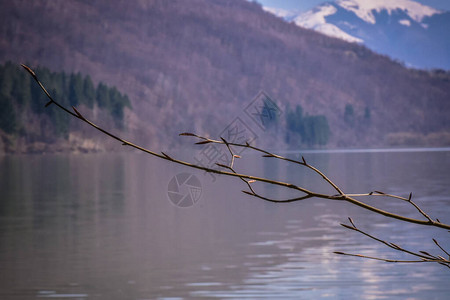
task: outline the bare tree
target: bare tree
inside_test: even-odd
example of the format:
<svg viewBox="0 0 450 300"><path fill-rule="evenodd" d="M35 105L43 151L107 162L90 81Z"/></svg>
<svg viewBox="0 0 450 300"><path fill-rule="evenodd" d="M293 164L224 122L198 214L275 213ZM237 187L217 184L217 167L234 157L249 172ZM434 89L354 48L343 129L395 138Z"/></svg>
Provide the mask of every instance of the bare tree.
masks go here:
<svg viewBox="0 0 450 300"><path fill-rule="evenodd" d="M180 136L189 136L197 139L196 144L202 145L212 143L226 147L230 155L231 159L228 165L216 163L219 169L210 168L177 159L163 152L159 153L142 147L126 140L93 123L82 115L76 108L72 106L73 111L63 106L51 97L32 69L22 63L22 65L34 79L49 99L45 107L53 104L63 111L84 122L108 136L127 146L167 161L212 173L239 178L245 183L247 189L241 192L265 201L276 203L287 203L296 202L311 198L320 198L335 201L348 202L380 215L410 223L450 230L450 225L443 223L438 219L430 216L412 200L412 192L407 198L378 191L373 191L363 194L351 194L345 193L331 180L322 172L307 162L303 156L301 160L291 159L251 145L247 142L243 144L229 142L222 137L218 140L212 139L191 133L181 133ZM262 154L264 158L282 160L311 170L321 176L323 180L335 190L335 194L325 194L312 191L292 183L269 179L252 175L239 173L235 169L235 161L241 157L235 153L234 148L244 148ZM450 254L434 238L433 241L439 250L448 257L436 255L423 251L416 252L408 250L396 244L382 240L356 227L353 220L349 217L350 225L340 224L346 228L360 233L394 250L408 254L416 258L409 260L395 260L341 252L335 251L336 254L361 257L389 262L406 262L411 263L428 262L437 263L450 268ZM380 197L380 196L402 201L412 206L422 215L423 219L412 218L383 210L359 200L362 197ZM269 198L257 192L254 186L255 182L273 185L292 190L300 195L295 197L284 199Z"/></svg>

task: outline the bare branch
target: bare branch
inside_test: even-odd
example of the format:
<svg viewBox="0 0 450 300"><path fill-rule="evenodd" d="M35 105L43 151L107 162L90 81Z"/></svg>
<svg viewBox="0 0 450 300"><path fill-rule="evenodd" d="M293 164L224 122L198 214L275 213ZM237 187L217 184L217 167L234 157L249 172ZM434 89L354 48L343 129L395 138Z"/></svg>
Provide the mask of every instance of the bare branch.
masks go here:
<svg viewBox="0 0 450 300"><path fill-rule="evenodd" d="M415 252L404 248L394 243L385 241L370 234L356 227L356 226L350 217L349 220L352 226L345 224L340 224L344 227L351 230L356 231L376 241L385 245L390 248L419 258L421 260L396 260L377 257L368 256L359 254L352 254L338 251L333 253L342 255L353 256L384 261L387 262L403 262L407 263L414 262L431 262L438 263L445 266L450 267L450 256L447 260L441 256L437 255L433 255L425 251L421 251ZM441 247L437 241L433 239L435 243L444 253L448 254L448 252Z"/></svg>
<svg viewBox="0 0 450 300"><path fill-rule="evenodd" d="M289 199L277 199L269 198L258 193L254 189L251 184L257 181L255 180L248 180L244 178L240 177L240 178L248 187L250 191L241 191L248 195L253 196L266 201L276 203L285 203L303 200L307 199L312 197L308 194L302 197L298 197ZM231 148L229 143L223 138L221 136L221 139L226 146L229 152L231 157L231 161L229 166L217 163L215 164L219 166L230 170L235 173L237 173L234 168L234 159L236 158L240 158L240 156L236 155Z"/></svg>
<svg viewBox="0 0 450 300"><path fill-rule="evenodd" d="M411 263L430 262L435 262L433 261L427 260L421 259L423 260L398 260L388 259L376 257L368 256L360 254L353 254L337 251L336 251L332 253L349 256L358 257L369 259L378 260L386 262L403 263Z"/></svg>
<svg viewBox="0 0 450 300"><path fill-rule="evenodd" d="M306 195L302 197L301 197L286 199L274 199L263 196L252 191L253 192L243 191L245 190L241 191L249 195L269 202L278 203L286 203L295 202L308 199L314 197L310 195Z"/></svg>
<svg viewBox="0 0 450 300"><path fill-rule="evenodd" d="M427 220L423 220L411 218L386 211L360 201L355 198L360 195L346 194L324 174L319 170L307 163L303 156L301 161L293 160L250 145L247 141L245 144L231 143L223 139L219 140L214 140L196 135L192 133L182 133L181 136L192 136L201 140L198 144L216 143L225 145L232 156L232 161L228 167L228 171L212 169L174 158L164 153L158 153L142 147L126 140L102 128L85 118L77 109L73 107L74 113L64 107L52 98L40 81L32 69L24 65L22 65L32 76L50 100L46 105L54 104L67 113L91 126L106 135L118 141L123 145L129 146L138 150L159 158L192 168L203 170L207 172L240 178L246 183L250 190L247 194L251 195L266 201L281 203L287 203L304 200L310 198L319 198L331 200L339 200L348 202L373 212L392 218L412 223L448 229L450 229L450 225L442 223L437 220L435 221L426 214L414 203L409 199L380 192L370 193L366 195L381 195L396 198L410 202ZM311 191L307 189L294 184L251 175L237 173L234 169L234 159L240 157L234 154L230 146L247 148L262 153L264 157L268 157L275 158L300 165L310 169L321 176L326 182L338 192L338 195L329 195ZM294 190L304 195L290 199L282 200L270 199L256 193L251 185L255 181L278 186Z"/></svg>
<svg viewBox="0 0 450 300"><path fill-rule="evenodd" d="M448 252L439 244L437 240L433 238L433 242L449 257L450 260L450 256L449 252Z"/></svg>
<svg viewBox="0 0 450 300"><path fill-rule="evenodd" d="M358 197L375 196L388 197L398 199L405 201L408 201L408 198L403 197L395 195L385 193L378 191L373 191L373 192L358 194L346 194L347 196L352 197Z"/></svg>
<svg viewBox="0 0 450 300"><path fill-rule="evenodd" d="M429 222L434 222L429 215L424 212L420 207L411 200L412 196L412 193L411 193L408 200L406 201L408 202L418 210L420 214L421 214L427 219L428 219ZM440 222L438 221L437 221L438 223Z"/></svg>
<svg viewBox="0 0 450 300"><path fill-rule="evenodd" d="M221 138L221 141L208 138L193 134L180 134L183 135L193 136L202 140L202 142L196 143L208 143L225 144L230 152L230 146L234 146L243 148L247 148L258 152L263 153L263 157L270 158L275 158L297 164L304 166L312 170L318 174L340 194L326 198L332 200L344 200L373 211L374 207L366 204L355 199L356 197L369 196L378 196L389 197L402 200L408 202L424 216L428 220L421 224L429 224L434 226L441 221L438 220L434 221L415 203L411 200L412 196L411 192L408 198L385 193L380 191L375 191L365 194L344 194L344 192L322 172L313 166L308 164L302 155L302 161L296 160L272 153L268 151L251 145L247 141L245 144L235 143L230 143ZM305 199L303 196L298 198L294 198L282 201L283 202L292 202L296 199L301 200ZM390 216L387 214L381 213L381 209L375 212ZM266 200L268 200L264 197L257 197ZM234 162L234 159L232 159L232 166Z"/></svg>
<svg viewBox="0 0 450 300"><path fill-rule="evenodd" d="M263 157L274 158L301 165L306 167L312 170L318 174L337 191L340 195L344 195L340 188L336 185L324 174L316 168L308 164L302 155L302 161L292 159L275 154L268 151L251 145L247 141L245 144L235 143L230 143L222 141L211 139L194 134L179 134L185 136L193 136L203 140L203 143L207 143L226 144L227 147L232 146L251 149L257 152L264 153ZM195 143L198 144L200 143Z"/></svg>

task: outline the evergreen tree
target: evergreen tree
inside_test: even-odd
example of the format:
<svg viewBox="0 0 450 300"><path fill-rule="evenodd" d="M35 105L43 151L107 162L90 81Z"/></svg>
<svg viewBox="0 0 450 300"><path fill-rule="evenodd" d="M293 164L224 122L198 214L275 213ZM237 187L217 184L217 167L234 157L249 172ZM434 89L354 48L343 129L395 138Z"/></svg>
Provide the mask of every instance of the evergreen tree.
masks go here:
<svg viewBox="0 0 450 300"><path fill-rule="evenodd" d="M301 106L297 105L294 112L289 107L287 110L286 117L287 129L292 132L297 133L303 140L305 133L305 126L303 116L303 110Z"/></svg>
<svg viewBox="0 0 450 300"><path fill-rule="evenodd" d="M39 115L47 115L55 125L54 132L58 136L68 137L70 121L69 116L56 110L51 107L45 109L45 105L48 101L46 96L30 76L18 66L10 62L0 65L0 129L9 134L22 134L26 135L26 127L21 124L24 113L29 112ZM46 68L38 67L35 71L39 76L40 80L45 84L48 91L60 104L66 107L84 104L91 108L97 103L102 109L106 109L113 116L116 121L117 126L123 127L124 107L131 107L128 97L120 93L115 87L110 88L101 82L95 90L92 80L89 76L83 77L80 73L67 75L65 72L52 72Z"/></svg>
<svg viewBox="0 0 450 300"><path fill-rule="evenodd" d="M80 73L76 73L78 74L71 74L70 78L69 95L69 102L71 106L76 106L80 103L81 104L83 100L83 81L82 77Z"/></svg>
<svg viewBox="0 0 450 300"><path fill-rule="evenodd" d="M261 111L263 124L266 129L277 127L277 126L279 122L279 109L270 99L266 98L264 100L264 105Z"/></svg>
<svg viewBox="0 0 450 300"><path fill-rule="evenodd" d="M371 117L371 111L369 107L366 107L364 113L364 118L366 121L370 121Z"/></svg>
<svg viewBox="0 0 450 300"><path fill-rule="evenodd" d="M55 109L46 109L45 112L51 119L54 124L53 128L56 135L59 136L63 137L67 139L68 137L70 122L70 118L68 114L62 114L59 110ZM57 89L53 89L49 91L55 98L56 99L60 99L63 97Z"/></svg>
<svg viewBox="0 0 450 300"><path fill-rule="evenodd" d="M108 108L110 105L110 98L108 89L106 85L101 82L100 82L96 90L96 101L100 108Z"/></svg>
<svg viewBox="0 0 450 300"><path fill-rule="evenodd" d="M6 97L11 95L11 93L13 86L13 74L9 69L7 65L5 65L2 69L0 73L0 96L4 96Z"/></svg>
<svg viewBox="0 0 450 300"><path fill-rule="evenodd" d="M30 81L31 101L30 100L31 105L31 109L34 113L41 114L45 112L45 108L43 104L47 103L49 101L48 100L46 96L42 91L40 87L33 81ZM48 73L41 69L38 69L37 71L43 82L50 82L46 80Z"/></svg>
<svg viewBox="0 0 450 300"><path fill-rule="evenodd" d="M0 98L0 129L7 133L12 134L10 133L15 133L18 128L17 118L15 110L13 104L13 99L9 96L1 95Z"/></svg>
<svg viewBox="0 0 450 300"><path fill-rule="evenodd" d="M287 128L288 132L285 140L289 143L293 142L289 133L290 132L296 134L297 138L301 138L300 139L299 143L309 145L307 146L320 145L326 145L329 139L330 131L327 118L322 115L313 116L307 115L303 115L303 110L301 106L297 104L295 111L290 110L290 108L287 108L286 119Z"/></svg>
<svg viewBox="0 0 450 300"><path fill-rule="evenodd" d="M345 122L353 127L355 119L354 110L353 106L351 104L347 104L345 107L344 118Z"/></svg>
<svg viewBox="0 0 450 300"><path fill-rule="evenodd" d="M31 99L30 78L27 73L21 72L23 73L17 73L20 75L15 78L15 79L12 90L12 96L18 104L22 107L27 106Z"/></svg>
<svg viewBox="0 0 450 300"><path fill-rule="evenodd" d="M89 75L84 78L83 89L83 96L85 100L85 104L90 108L93 108L94 100L95 102L96 92L93 83Z"/></svg>

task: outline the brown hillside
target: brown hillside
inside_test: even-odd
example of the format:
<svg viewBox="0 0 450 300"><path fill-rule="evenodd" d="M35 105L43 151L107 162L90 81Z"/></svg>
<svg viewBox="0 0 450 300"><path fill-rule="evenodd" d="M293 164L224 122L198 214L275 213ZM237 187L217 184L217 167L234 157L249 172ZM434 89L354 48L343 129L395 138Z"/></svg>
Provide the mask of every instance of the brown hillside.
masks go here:
<svg viewBox="0 0 450 300"><path fill-rule="evenodd" d="M164 147L179 142L178 133L184 131L194 131L215 136L238 115L259 90L266 90L281 106L301 104L306 113L327 115L332 134L329 146L349 147L360 146L382 146L396 141L406 132L425 135L430 133L450 131L450 74L444 73L410 70L361 46L330 38L285 22L263 11L259 5L245 1L228 0L116 1L105 0L93 1L16 0L0 2L0 59L46 66L54 70L75 71L90 75L95 82L103 81L118 88L129 95L134 109L130 116L130 130L125 134L138 142L151 147ZM351 124L344 120L345 106L349 104L353 105L355 122ZM363 119L366 110L370 110L370 119Z"/></svg>

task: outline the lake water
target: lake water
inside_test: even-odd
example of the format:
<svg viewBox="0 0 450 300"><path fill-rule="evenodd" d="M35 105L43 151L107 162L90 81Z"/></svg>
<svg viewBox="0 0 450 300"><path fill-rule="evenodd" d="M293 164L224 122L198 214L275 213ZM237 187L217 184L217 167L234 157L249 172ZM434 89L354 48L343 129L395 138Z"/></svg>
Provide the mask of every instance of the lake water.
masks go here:
<svg viewBox="0 0 450 300"><path fill-rule="evenodd" d="M392 251L356 232L352 232L338 225L351 217L359 227L379 237L413 250L422 250L442 255L430 238L435 237L449 250L450 242L448 231L391 220L345 203L314 199L288 204L272 204L240 193L246 186L237 178L213 177L203 172L165 162L146 155L127 153L119 154L6 156L0 158L0 299L188 299L192 298L285 299L450 299L450 272L448 268L435 264L397 264L336 255L333 250L391 258L406 259L410 257ZM418 149L405 151L371 151L307 152L303 154L308 162L322 170L347 193L359 193L377 190L406 196L413 191L414 200L431 215L450 224L450 149ZM313 190L334 193L319 177L304 169L271 159L263 159L245 152L237 167L262 176L288 180ZM198 178L191 190L195 204L190 207L179 207L173 204L173 178L181 173ZM404 215L421 218L414 209L399 200L378 198L367 200L378 206ZM271 186L257 186L262 194L285 198L289 193ZM180 187L179 194L183 195L189 191L185 185Z"/></svg>

